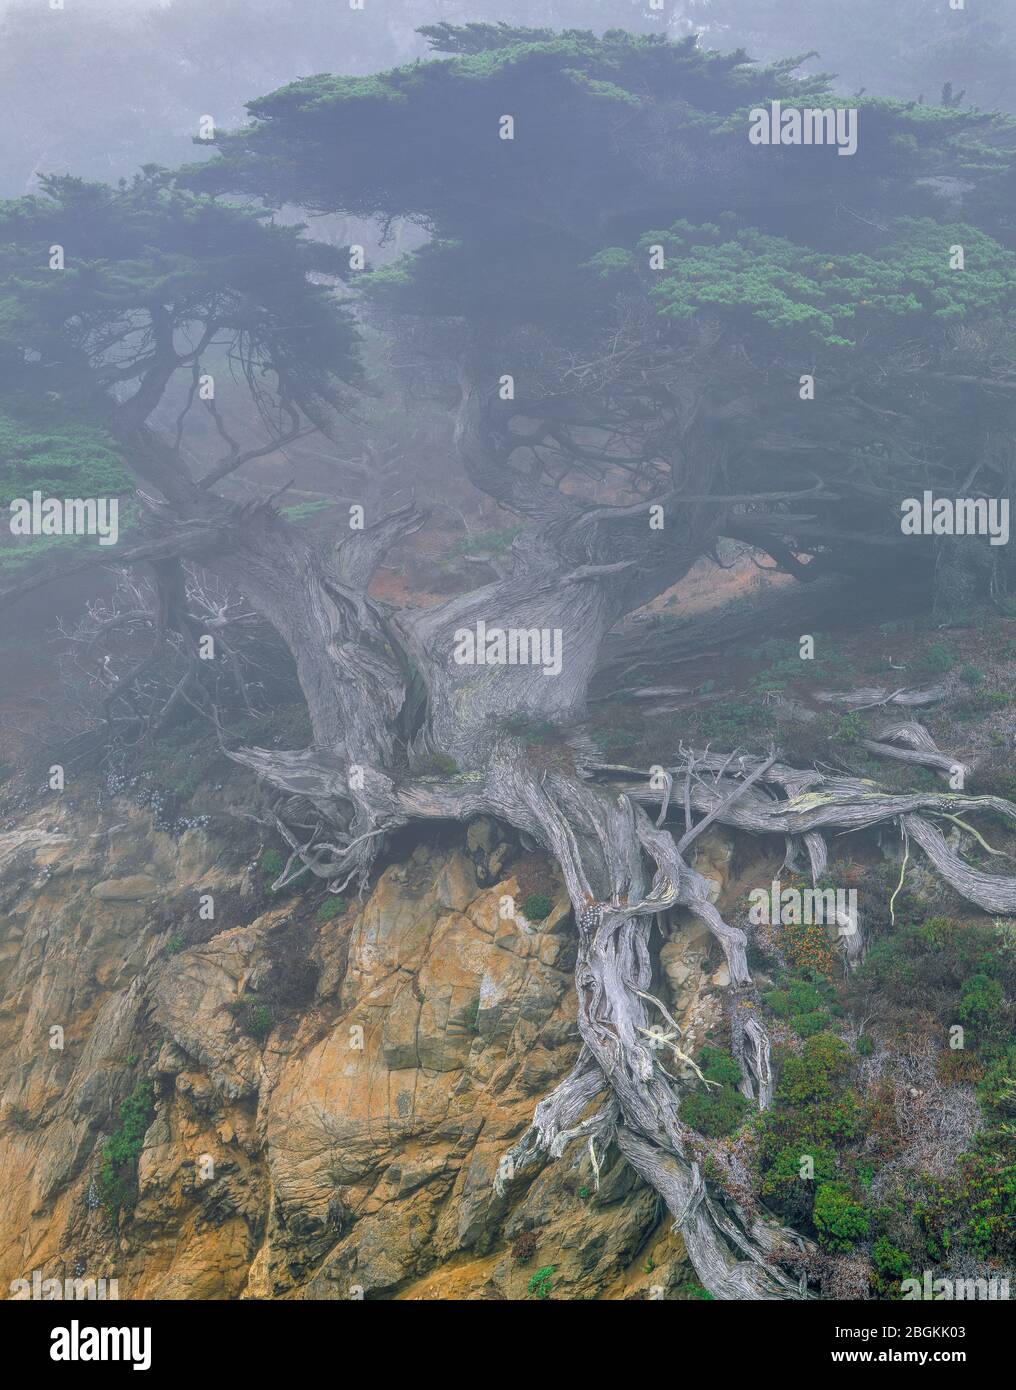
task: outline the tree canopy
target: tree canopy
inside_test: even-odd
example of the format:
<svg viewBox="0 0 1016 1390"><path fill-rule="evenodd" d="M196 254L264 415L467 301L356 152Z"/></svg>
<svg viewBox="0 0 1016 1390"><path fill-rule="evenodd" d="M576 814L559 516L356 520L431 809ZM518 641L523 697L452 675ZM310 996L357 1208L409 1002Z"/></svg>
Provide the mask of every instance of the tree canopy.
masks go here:
<svg viewBox="0 0 1016 1390"><path fill-rule="evenodd" d="M947 487L976 467L1008 486L993 439L1010 418L1013 384L1011 316L1016 241L1004 194L1013 180L1013 124L960 106L855 97L859 146L847 159L828 147L760 148L747 142L750 111L773 101L824 110L842 104L823 75L798 76L800 58L753 65L742 51L722 54L656 36L445 24L424 30L439 57L368 78L312 77L251 103L252 124L219 140L222 157L183 175L194 187L425 225L430 237L420 249L358 280L363 295L432 329L459 323L489 390L503 373L513 377L513 403L490 399L485 418L492 450L520 485L499 490L517 504L531 477L607 476L633 501L701 493L777 495L766 508L737 504L726 529L760 544L801 577L895 561L899 506L921 469ZM711 466L691 472L675 466L691 428ZM958 410L977 396L977 429L957 428ZM799 396L804 375L817 378L818 407ZM779 494L807 494L806 509L779 502ZM519 421L542 414L545 432Z"/></svg>
<svg viewBox="0 0 1016 1390"><path fill-rule="evenodd" d="M273 225L265 213L223 204L179 188L171 174L153 166L118 188L65 176L44 178L41 194L0 203L0 311L4 380L9 389L31 385L89 395L139 383L157 360L160 345L194 334L193 344L219 336L245 370L270 370L292 389L325 389L328 380L353 371L355 333L325 286L310 276L342 277L348 263L335 249L301 238L300 228ZM62 266L51 265L55 247L62 251Z"/></svg>
<svg viewBox="0 0 1016 1390"><path fill-rule="evenodd" d="M356 327L332 288L348 271L348 259L335 248L303 238L301 226L277 226L266 212L220 202L177 186L172 173L151 166L117 188L64 176L45 178L40 194L0 203L0 455L4 500L38 489L64 496L122 493L130 486L124 466L179 506L192 505L208 487L258 450L243 449L210 388L205 400L201 381L230 375L241 383L271 442L296 437L336 403L342 384L359 378ZM179 451L189 416L198 399L208 409L229 452L196 480ZM152 415L171 399L178 410L174 443L158 439L150 430ZM9 558L30 554L24 547Z"/></svg>
<svg viewBox="0 0 1016 1390"><path fill-rule="evenodd" d="M402 316L404 334L420 336L451 400L463 369L475 385L467 466L474 481L523 514L549 514L576 485L592 497L605 486L627 507L730 498L718 530L754 542L801 579L835 568L857 574L897 563L899 503L923 476L948 488L975 470L998 491L1008 486L1008 461L996 442L1010 422L1014 376L1011 319L1016 239L1006 195L1014 180L1013 123L957 106L857 97L858 149L847 159L826 147L756 147L746 139L751 110L772 102L830 110L840 100L822 75L800 75L797 57L762 65L662 36L444 23L423 30L437 57L368 77L313 76L250 103L251 125L218 138L220 157L174 174L152 166L118 189L65 177L45 179L41 195L0 204L0 301L6 390L78 399L89 411L108 407L117 432L146 422L178 374L195 384L210 355L224 357L243 379L276 441L319 421L342 381L357 379L357 330L333 286L344 277L363 304ZM386 266L350 272L348 256L272 219L281 204L422 225L425 243ZM622 561L625 517L599 526L598 554ZM228 434L227 473L245 453ZM667 553L642 590L667 579ZM50 269L52 247L64 247L64 270ZM976 428L958 422L975 400Z"/></svg>

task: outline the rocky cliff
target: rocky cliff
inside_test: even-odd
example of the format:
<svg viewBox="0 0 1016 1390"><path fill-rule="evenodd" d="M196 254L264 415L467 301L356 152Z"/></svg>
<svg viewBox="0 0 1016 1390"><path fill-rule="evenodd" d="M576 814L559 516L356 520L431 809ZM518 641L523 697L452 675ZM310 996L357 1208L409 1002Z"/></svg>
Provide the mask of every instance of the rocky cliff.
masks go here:
<svg viewBox="0 0 1016 1390"><path fill-rule="evenodd" d="M321 889L271 894L263 845L238 864L235 843L211 824L160 830L152 813L121 797L89 811L83 802L8 821L0 846L0 1279L88 1277L117 1278L120 1298L568 1299L697 1296L693 1273L656 1197L620 1160L601 1174L597 1191L588 1150L575 1143L561 1160L493 1195L496 1165L577 1051L568 900L548 867L482 820L401 847L365 902L321 898ZM720 1012L707 939L687 925L661 950L674 1007L694 1046ZM541 921L528 921L520 906L535 889L552 905ZM707 852L720 879L728 853L716 840Z"/></svg>

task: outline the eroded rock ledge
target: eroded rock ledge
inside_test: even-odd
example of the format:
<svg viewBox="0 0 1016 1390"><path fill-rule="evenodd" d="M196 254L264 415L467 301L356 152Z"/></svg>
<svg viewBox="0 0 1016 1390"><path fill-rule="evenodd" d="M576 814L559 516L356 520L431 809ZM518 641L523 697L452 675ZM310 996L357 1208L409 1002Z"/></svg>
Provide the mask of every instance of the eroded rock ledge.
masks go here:
<svg viewBox="0 0 1016 1390"><path fill-rule="evenodd" d="M267 896L257 864L230 869L226 844L202 828L171 838L136 807L104 815L35 816L0 837L0 874L5 885L0 937L0 1278L96 1276L117 1277L121 1298L525 1298L533 1274L551 1265L553 1295L568 1298L680 1297L694 1275L656 1195L616 1156L595 1190L588 1154L580 1143L502 1199L493 1194L494 1173L506 1148L530 1125L534 1104L573 1065L578 1049L572 976L574 945L567 896L546 867L485 822L422 842L382 873L368 899L324 920L307 896ZM100 1201L102 1152L122 1100L147 1080L156 1100L138 1163L137 1205L115 1224ZM719 1016L721 980L702 929L678 926L663 952L672 1005L694 1032ZM554 904L544 921L528 923L518 907L537 881ZM245 999L273 999L269 1031L245 1028ZM702 870L723 877L723 843L712 844ZM217 920L199 922L199 895L215 898Z"/></svg>

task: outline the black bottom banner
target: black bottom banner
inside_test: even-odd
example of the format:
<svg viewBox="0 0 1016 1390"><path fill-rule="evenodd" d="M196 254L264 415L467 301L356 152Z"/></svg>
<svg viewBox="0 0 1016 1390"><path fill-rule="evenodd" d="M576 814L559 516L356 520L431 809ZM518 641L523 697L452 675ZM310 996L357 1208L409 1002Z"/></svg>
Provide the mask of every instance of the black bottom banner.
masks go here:
<svg viewBox="0 0 1016 1390"><path fill-rule="evenodd" d="M371 1301L109 1302L8 1301L0 1309L0 1338L31 1369L52 1367L57 1379L130 1371L173 1375L222 1370L264 1375L268 1362L291 1361L295 1373L306 1370L306 1351L315 1348L325 1355L351 1337L365 1339L383 1328L404 1330L409 1315L411 1340L380 1343L397 1364L400 1346L416 1359L427 1336L449 1334L448 1304L421 1301L411 1310ZM999 1360L1011 1340L1011 1325L1004 1306L959 1300L921 1303L681 1303L666 1309L634 1308L618 1316L661 1320L660 1334L704 1355L713 1347L726 1378L742 1366L756 1371L760 1362L798 1374L827 1369L850 1376L869 1366L987 1368ZM547 1339L550 1300L542 1304L500 1305L494 1317L510 1316L513 1336L520 1331L520 1318L537 1337ZM484 1315L475 1304L455 1315L455 1333L467 1332L475 1310L482 1331ZM587 1304L573 1312L555 1303L555 1316L587 1315ZM609 1324L597 1323L598 1333L609 1332Z"/></svg>

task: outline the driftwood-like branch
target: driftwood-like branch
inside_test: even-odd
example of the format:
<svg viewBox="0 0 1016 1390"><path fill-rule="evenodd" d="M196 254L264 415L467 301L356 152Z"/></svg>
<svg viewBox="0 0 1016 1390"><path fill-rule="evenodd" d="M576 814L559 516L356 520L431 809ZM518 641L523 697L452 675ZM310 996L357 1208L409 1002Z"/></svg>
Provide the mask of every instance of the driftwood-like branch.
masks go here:
<svg viewBox="0 0 1016 1390"><path fill-rule="evenodd" d="M876 687L837 692L816 692L814 698L825 703L841 704L855 710L879 707L892 704L907 707L922 707L938 703L955 693L956 688L955 681L947 680L921 687L901 687L894 689Z"/></svg>
<svg viewBox="0 0 1016 1390"><path fill-rule="evenodd" d="M940 751L928 731L917 720L886 727L872 739L862 739L860 745L877 756L897 760L933 770L941 774L947 782L954 782L958 775L961 785L970 771L970 767Z"/></svg>

